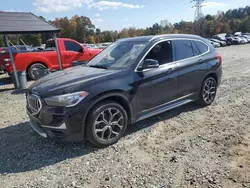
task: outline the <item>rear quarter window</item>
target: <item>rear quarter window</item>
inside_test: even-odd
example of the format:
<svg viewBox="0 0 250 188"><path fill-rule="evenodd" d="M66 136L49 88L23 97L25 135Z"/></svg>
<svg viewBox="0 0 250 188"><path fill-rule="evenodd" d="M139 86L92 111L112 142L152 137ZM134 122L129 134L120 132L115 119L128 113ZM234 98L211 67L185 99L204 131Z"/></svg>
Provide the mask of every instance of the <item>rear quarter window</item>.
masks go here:
<svg viewBox="0 0 250 188"><path fill-rule="evenodd" d="M208 46L202 42L200 41L193 41L196 47L199 49L200 53L201 54L206 53L208 50Z"/></svg>

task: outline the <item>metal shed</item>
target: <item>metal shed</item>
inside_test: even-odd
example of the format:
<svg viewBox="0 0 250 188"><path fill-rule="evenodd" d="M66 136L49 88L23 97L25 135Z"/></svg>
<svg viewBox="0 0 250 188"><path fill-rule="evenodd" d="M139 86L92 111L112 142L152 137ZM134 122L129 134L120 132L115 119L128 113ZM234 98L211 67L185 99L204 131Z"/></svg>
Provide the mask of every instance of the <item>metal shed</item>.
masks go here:
<svg viewBox="0 0 250 188"><path fill-rule="evenodd" d="M49 32L54 34L54 38L56 46L56 50L58 58L58 62L61 70L62 68L61 61L58 47L56 33L60 32L60 28L57 27L50 23L45 21L39 17L31 13L25 12L0 12L0 34L4 34L9 53L12 65L14 71L14 75L17 86L17 90L19 87L19 81L17 75L17 71L15 65L11 48L8 38L8 34L27 34L44 33Z"/></svg>

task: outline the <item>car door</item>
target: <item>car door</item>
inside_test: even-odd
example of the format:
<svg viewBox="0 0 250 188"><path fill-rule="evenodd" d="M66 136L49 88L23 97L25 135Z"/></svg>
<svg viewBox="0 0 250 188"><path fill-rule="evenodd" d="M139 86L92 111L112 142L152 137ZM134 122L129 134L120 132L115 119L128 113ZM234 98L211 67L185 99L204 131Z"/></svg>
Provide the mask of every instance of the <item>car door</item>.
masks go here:
<svg viewBox="0 0 250 188"><path fill-rule="evenodd" d="M90 60L91 58L91 54L88 50L84 50L84 48L79 44L75 42L71 41L69 41L65 40L64 43L65 47L65 51L62 54L63 58L62 59L63 64L63 68L71 67L73 62L75 61L79 61L86 62Z"/></svg>
<svg viewBox="0 0 250 188"><path fill-rule="evenodd" d="M150 51L145 55L140 65L147 59L153 59L159 61L159 67L150 69L142 70L138 71L138 69L136 70L135 74L136 94L137 108L138 116L142 115L142 114L147 112L153 110L153 108L166 103L172 100L176 97L177 85L177 80L176 63L172 62L172 45L171 41L165 41L154 45Z"/></svg>
<svg viewBox="0 0 250 188"><path fill-rule="evenodd" d="M208 51L208 45L201 41L196 40L180 39L178 40L173 40L174 50L174 59L177 63L178 79L178 85L180 97L182 97L188 95L193 94L199 90L200 88L201 83L207 71L207 61L205 57L205 55Z"/></svg>

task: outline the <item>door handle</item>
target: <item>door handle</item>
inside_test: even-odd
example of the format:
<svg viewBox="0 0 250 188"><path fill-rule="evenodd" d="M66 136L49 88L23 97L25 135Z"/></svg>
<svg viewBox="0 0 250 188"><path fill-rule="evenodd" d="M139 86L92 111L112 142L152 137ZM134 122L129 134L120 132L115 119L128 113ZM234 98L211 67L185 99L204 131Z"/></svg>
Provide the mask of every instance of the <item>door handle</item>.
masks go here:
<svg viewBox="0 0 250 188"><path fill-rule="evenodd" d="M201 64L203 63L203 59L199 59L198 63Z"/></svg>
<svg viewBox="0 0 250 188"><path fill-rule="evenodd" d="M173 72L173 68L169 68L166 72L168 74L172 73Z"/></svg>
<svg viewBox="0 0 250 188"><path fill-rule="evenodd" d="M69 58L72 56L70 54L66 54L66 57Z"/></svg>

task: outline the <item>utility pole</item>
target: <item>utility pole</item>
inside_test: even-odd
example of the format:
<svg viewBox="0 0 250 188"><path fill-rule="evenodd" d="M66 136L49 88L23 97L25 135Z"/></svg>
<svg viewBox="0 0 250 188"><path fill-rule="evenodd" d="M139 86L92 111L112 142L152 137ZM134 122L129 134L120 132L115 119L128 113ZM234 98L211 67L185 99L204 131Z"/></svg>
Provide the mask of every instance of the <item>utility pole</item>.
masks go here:
<svg viewBox="0 0 250 188"><path fill-rule="evenodd" d="M191 8L197 8L195 9L194 24L194 33L198 35L202 35L201 29L201 25L202 19L201 19L203 16L201 8L204 6L203 3L206 0L192 0L191 3L194 2L195 2L195 5Z"/></svg>
<svg viewBox="0 0 250 188"><path fill-rule="evenodd" d="M195 16L194 20L196 21L200 19L203 15L202 12L201 7L205 6L201 4L206 0L193 0L190 2L195 2L195 4L196 5L192 6L196 8L195 12Z"/></svg>

